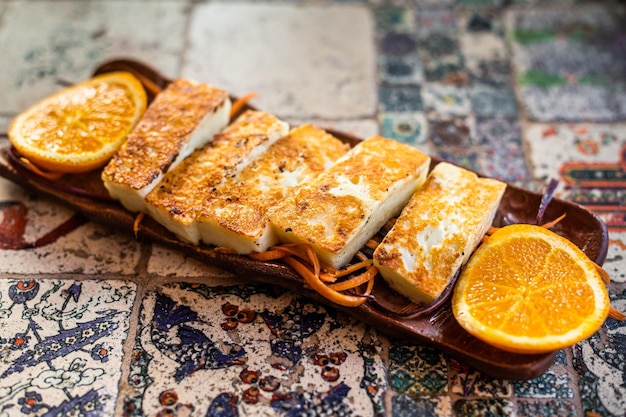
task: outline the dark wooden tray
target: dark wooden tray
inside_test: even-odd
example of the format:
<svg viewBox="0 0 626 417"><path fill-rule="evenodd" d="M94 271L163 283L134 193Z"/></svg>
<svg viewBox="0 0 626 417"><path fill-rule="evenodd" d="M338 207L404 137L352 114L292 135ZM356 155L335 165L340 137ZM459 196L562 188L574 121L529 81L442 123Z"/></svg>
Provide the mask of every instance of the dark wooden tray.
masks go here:
<svg viewBox="0 0 626 417"><path fill-rule="evenodd" d="M183 242L147 216L141 223L138 239L161 243L210 264L244 277L251 282L278 285L348 313L384 333L414 343L432 346L456 358L493 377L518 380L530 379L539 376L553 363L557 352L528 355L505 352L479 340L469 334L457 323L452 314L449 295L432 310L416 317L406 318L391 314L374 303L367 302L361 306L352 308L335 305L305 286L303 279L288 267L279 263L253 261L247 257L225 253L215 248L203 245L194 246ZM0 175L31 190L51 196L93 221L115 227L127 233L133 233L134 214L127 211L119 204L109 199L100 179L100 170L86 174L65 176L61 180L53 181L32 174L12 156L12 150L8 144L0 148ZM605 225L599 218L580 206L570 202L554 199L550 204L544 217L548 221L566 213L566 217L553 230L572 241L600 266L607 255L608 235ZM495 227L513 223L534 223L541 199L541 194L508 185L494 223ZM123 70L135 73L144 83L151 97L156 88L163 88L169 81L156 71L138 62L127 60L119 60L107 63L97 68L95 73ZM382 279L377 279L374 291L376 298L386 304L407 303L404 299L391 290ZM353 145L361 139L341 132L332 131L338 138ZM85 190L84 195L69 189Z"/></svg>

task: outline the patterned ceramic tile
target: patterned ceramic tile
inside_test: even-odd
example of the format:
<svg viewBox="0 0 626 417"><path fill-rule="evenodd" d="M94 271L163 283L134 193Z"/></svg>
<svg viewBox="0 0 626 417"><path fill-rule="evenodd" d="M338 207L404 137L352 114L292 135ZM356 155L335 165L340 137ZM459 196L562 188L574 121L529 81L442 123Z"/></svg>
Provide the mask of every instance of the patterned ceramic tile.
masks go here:
<svg viewBox="0 0 626 417"><path fill-rule="evenodd" d="M428 83L423 88L422 93L425 111L433 111L441 115L466 116L470 114L472 103L467 88L450 85L432 83Z"/></svg>
<svg viewBox="0 0 626 417"><path fill-rule="evenodd" d="M467 397L508 398L513 394L513 387L511 382L506 380L495 379L473 369L465 364L453 359L449 359L450 385L450 391L457 394Z"/></svg>
<svg viewBox="0 0 626 417"><path fill-rule="evenodd" d="M418 55L415 53L402 56L392 56L381 54L378 58L379 75L381 80L388 84L419 84L424 81L424 77L422 64Z"/></svg>
<svg viewBox="0 0 626 417"><path fill-rule="evenodd" d="M521 96L530 118L539 121L570 121L585 120L608 121L626 118L619 103L624 101L625 83L623 75L626 70L626 61L622 39L626 33L621 23L626 12L625 8L588 7L518 10L508 16L513 50L513 61L516 67Z"/></svg>
<svg viewBox="0 0 626 417"><path fill-rule="evenodd" d="M167 74L175 74L179 64L178 55L184 46L185 12L186 5L182 2L154 2L147 8L144 2L111 2L98 0L86 2L62 1L48 2L8 2L0 27L0 40L3 62L11 62L11 65L4 65L0 75L0 90L4 92L0 97L0 113L9 111L17 112L60 87L59 81L74 82L88 77L96 65L114 57L129 56L149 62ZM33 25L34 21L38 30L23 30Z"/></svg>
<svg viewBox="0 0 626 417"><path fill-rule="evenodd" d="M390 417L423 417L446 416L451 416L451 400L447 397L417 397L417 398L405 395L401 395L399 396L393 396L391 404L391 412Z"/></svg>
<svg viewBox="0 0 626 417"><path fill-rule="evenodd" d="M448 390L448 378L446 361L442 353L427 347L415 346L409 346L401 344L392 344L389 349L389 372L390 388L399 393L414 395L438 395L445 394Z"/></svg>
<svg viewBox="0 0 626 417"><path fill-rule="evenodd" d="M255 92L260 96L255 102L259 107L285 117L347 118L373 116L376 105L375 74L375 49L371 42L374 33L373 20L367 9L359 5L349 4L324 7L316 5L304 6L281 4L242 4L211 3L197 5L194 9L190 29L190 45L185 54L184 75L217 84L237 94Z"/></svg>
<svg viewBox="0 0 626 417"><path fill-rule="evenodd" d="M576 405L573 401L567 400L548 400L540 401L542 400L530 401L517 401L517 416L522 417L550 416L569 417L577 417Z"/></svg>
<svg viewBox="0 0 626 417"><path fill-rule="evenodd" d="M444 147L448 146L463 147L468 147L476 143L476 126L474 117L459 117L444 115L428 114L429 132L429 140L436 146Z"/></svg>
<svg viewBox="0 0 626 417"><path fill-rule="evenodd" d="M532 380L520 381L514 381L514 387L515 393L518 397L527 398L573 398L573 386L571 386L570 377L566 369L566 355L564 351L560 351L552 367L541 376Z"/></svg>
<svg viewBox="0 0 626 417"><path fill-rule="evenodd" d="M453 405L453 409L455 417L471 417L488 416L501 417L514 415L513 405L510 401L497 399L492 400L482 399L472 399L464 400L457 400Z"/></svg>
<svg viewBox="0 0 626 417"><path fill-rule="evenodd" d="M374 9L374 15L376 28L377 32L384 33L392 31L411 32L415 30L416 26L415 15L415 11L410 8L399 6L383 6Z"/></svg>
<svg viewBox="0 0 626 417"><path fill-rule="evenodd" d="M456 17L453 8L442 6L440 7L429 7L419 8L416 14L418 32L423 36L427 37L434 33L439 34L444 34L448 33L452 34L456 33L457 29Z"/></svg>
<svg viewBox="0 0 626 417"><path fill-rule="evenodd" d="M425 114L420 112L412 113L383 113L379 115L381 135L412 145L418 148L423 148L427 141L428 135L428 126Z"/></svg>
<svg viewBox="0 0 626 417"><path fill-rule="evenodd" d="M123 344L129 329L129 315L135 298L136 288L134 284L122 281L105 281L97 280L81 281L0 279L0 374L0 414L5 417L31 415L113 415L121 372Z"/></svg>
<svg viewBox="0 0 626 417"><path fill-rule="evenodd" d="M610 242L606 259L603 267L610 275L613 281L622 283L626 282L626 259L624 259L623 253L626 249L626 232L619 232L613 231L609 233L609 242Z"/></svg>
<svg viewBox="0 0 626 417"><path fill-rule="evenodd" d="M513 183L527 183L531 178L525 161L520 127L516 118L488 118L478 117L476 121L476 128L477 142L483 147L484 155L480 164L481 168L479 171L489 176Z"/></svg>
<svg viewBox="0 0 626 417"><path fill-rule="evenodd" d="M465 84L467 81L467 74L465 68L464 61L456 34L444 33L429 33L419 40L420 47L419 52L424 68L425 79L430 82L439 82L455 84Z"/></svg>
<svg viewBox="0 0 626 417"><path fill-rule="evenodd" d="M379 88L379 107L381 112L418 112L423 111L423 100L420 86L403 86L381 85Z"/></svg>
<svg viewBox="0 0 626 417"><path fill-rule="evenodd" d="M574 366L579 374L578 387L580 391L582 405L585 415L623 416L626 409L626 388L624 384L624 375L626 371L626 324L609 318L605 323L602 329L592 337L576 345L574 349ZM623 311L626 307L626 289L620 293L612 295L612 306Z"/></svg>
<svg viewBox="0 0 626 417"><path fill-rule="evenodd" d="M624 192L624 164L626 140L626 125L576 124L577 125L551 124L549 125L532 125L525 131L526 139L529 145L529 155L535 178L542 180L549 178L561 178L563 189L561 195L588 207L601 216L612 231L623 231L626 226L624 219L624 203L626 196Z"/></svg>
<svg viewBox="0 0 626 417"><path fill-rule="evenodd" d="M507 87L500 88L482 85L473 85L470 89L469 96L470 94L471 105L473 113L478 116L491 116L514 117L518 117L518 110L515 95L513 90Z"/></svg>
<svg viewBox="0 0 626 417"><path fill-rule="evenodd" d="M186 409L209 415L217 409L231 409L230 415L287 415L317 407L330 414L342 412L346 415L377 415L382 413L382 397L386 387L386 376L380 359L381 341L376 334L354 320L276 288L260 286L252 287L209 287L205 285L169 284L149 293L143 303L135 349L135 360L131 365L129 386L124 406L130 415L165 413L179 409ZM204 387L201 393L193 388L200 384Z"/></svg>
<svg viewBox="0 0 626 417"><path fill-rule="evenodd" d="M2 178L0 182L0 228L4 231L0 235L0 272L28 274L47 273L83 273L87 274L110 273L132 274L140 256L140 244L131 236L115 232L109 228L88 222L82 217L47 199L31 194Z"/></svg>
<svg viewBox="0 0 626 417"><path fill-rule="evenodd" d="M459 17L459 27L461 31L459 38L461 51L464 57L470 83L476 82L482 85L498 87L512 86L512 73L509 61L509 54L502 28L503 24L498 14L492 12L484 11L464 14Z"/></svg>

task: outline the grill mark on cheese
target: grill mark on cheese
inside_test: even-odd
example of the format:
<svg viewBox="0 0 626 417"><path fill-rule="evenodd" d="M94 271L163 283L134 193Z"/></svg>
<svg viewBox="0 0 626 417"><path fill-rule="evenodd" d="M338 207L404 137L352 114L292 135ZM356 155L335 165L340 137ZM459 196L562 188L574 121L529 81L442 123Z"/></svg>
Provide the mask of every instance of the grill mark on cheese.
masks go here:
<svg viewBox="0 0 626 417"><path fill-rule="evenodd" d="M203 145L228 124L231 104L227 92L207 84L184 79L178 79L169 84L167 88L157 95L135 128L129 135L127 141L114 156L103 171L102 178L111 196L118 199L131 211L139 211L143 209L143 199L147 193L153 189L165 173L172 169L196 148Z"/></svg>
<svg viewBox="0 0 626 417"><path fill-rule="evenodd" d="M377 136L367 139L353 148L330 168L312 180L295 188L293 192L269 217L282 241L310 244L321 259L336 267L344 266L369 238L375 234L388 219L398 214L416 189L423 183L429 166L430 158L416 149L392 140Z"/></svg>
<svg viewBox="0 0 626 417"><path fill-rule="evenodd" d="M286 197L292 187L311 178L331 166L333 162L348 150L348 146L323 130L311 125L304 125L293 130L286 136L280 139L260 157L247 166L240 174L221 183L216 189L215 193L207 198L202 205L202 211L198 219L201 239L206 243L233 248L240 253L260 252L277 243L277 237L269 226L267 215L272 208Z"/></svg>
<svg viewBox="0 0 626 417"><path fill-rule="evenodd" d="M442 162L435 167L422 187L413 196L396 221L393 227L374 252L374 262L383 276L395 290L417 303L430 303L442 293L458 270L468 259L493 221L506 185L494 179L480 178L472 172L448 163Z"/></svg>
<svg viewBox="0 0 626 417"><path fill-rule="evenodd" d="M165 175L160 185L146 196L147 210L152 217L182 239L197 244L199 240L196 218L204 203L208 199L216 192L220 184L230 177L235 176L277 140L288 132L288 125L267 113L259 111L247 111L206 145L189 156L177 167Z"/></svg>

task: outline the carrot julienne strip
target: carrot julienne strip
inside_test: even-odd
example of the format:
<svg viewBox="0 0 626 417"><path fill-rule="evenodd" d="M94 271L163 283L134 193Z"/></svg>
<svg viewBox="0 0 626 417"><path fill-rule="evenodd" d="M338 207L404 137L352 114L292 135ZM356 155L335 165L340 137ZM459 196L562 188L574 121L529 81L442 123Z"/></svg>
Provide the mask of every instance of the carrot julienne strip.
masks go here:
<svg viewBox="0 0 626 417"><path fill-rule="evenodd" d="M328 287L336 291L342 291L355 288L363 284L372 280L378 271L376 267L370 266L366 271L354 277L344 281L337 283L328 285Z"/></svg>
<svg viewBox="0 0 626 417"><path fill-rule="evenodd" d="M251 100L257 97L257 93L248 93L234 101L234 102L231 107L230 116L232 118L239 113L244 106Z"/></svg>
<svg viewBox="0 0 626 417"><path fill-rule="evenodd" d="M24 157L20 157L21 162L32 171L36 174L42 177L52 180L56 180L64 176L64 173L48 171L44 171L38 167L28 159Z"/></svg>
<svg viewBox="0 0 626 417"><path fill-rule="evenodd" d="M247 255L252 259L259 261L269 261L281 259L289 254L285 251L277 248L275 249L269 250L265 252L254 252Z"/></svg>
<svg viewBox="0 0 626 417"><path fill-rule="evenodd" d="M332 289L320 280L314 273L298 260L292 257L287 257L282 260L294 270L301 275L306 282L311 288L330 301L336 304L348 307L355 307L360 305L367 301L367 297L365 296L346 295Z"/></svg>
<svg viewBox="0 0 626 417"><path fill-rule="evenodd" d="M336 279L350 274L360 269L369 267L373 261L370 260L365 260L358 263L350 265L344 269L338 270L321 275L323 276L328 275L328 276Z"/></svg>
<svg viewBox="0 0 626 417"><path fill-rule="evenodd" d="M136 238L138 237L138 233L140 224L144 217L144 213L143 212L139 212L135 219L133 223L133 231Z"/></svg>
<svg viewBox="0 0 626 417"><path fill-rule="evenodd" d="M541 225L541 226L548 229L552 227L562 220L566 217L566 213L563 213L563 214L554 220L550 222Z"/></svg>
<svg viewBox="0 0 626 417"><path fill-rule="evenodd" d="M626 314L625 314L620 311L619 311L612 307L610 307L609 312L609 317L613 318L619 321L623 321L626 320Z"/></svg>

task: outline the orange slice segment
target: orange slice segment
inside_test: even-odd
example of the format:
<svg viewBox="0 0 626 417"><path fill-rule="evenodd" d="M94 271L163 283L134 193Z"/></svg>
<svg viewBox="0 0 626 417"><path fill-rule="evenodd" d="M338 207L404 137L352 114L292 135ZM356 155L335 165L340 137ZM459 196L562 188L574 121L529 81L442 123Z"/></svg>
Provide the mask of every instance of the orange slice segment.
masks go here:
<svg viewBox="0 0 626 417"><path fill-rule="evenodd" d="M122 144L145 110L147 103L146 93L140 81L131 74L124 72L115 72L97 76L84 82L61 90L54 94L43 99L13 119L8 132L10 141L19 152L37 166L52 171L66 173L75 173L89 171L104 165Z"/></svg>
<svg viewBox="0 0 626 417"><path fill-rule="evenodd" d="M610 305L607 289L593 262L573 243L543 227L525 224L502 227L491 236L474 253L460 275L452 300L453 314L461 326L477 338L504 350L521 353L542 353L570 346L590 336L602 325L608 314Z"/></svg>

